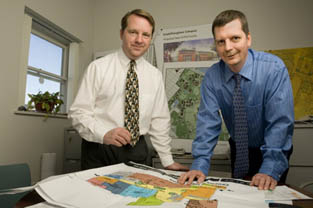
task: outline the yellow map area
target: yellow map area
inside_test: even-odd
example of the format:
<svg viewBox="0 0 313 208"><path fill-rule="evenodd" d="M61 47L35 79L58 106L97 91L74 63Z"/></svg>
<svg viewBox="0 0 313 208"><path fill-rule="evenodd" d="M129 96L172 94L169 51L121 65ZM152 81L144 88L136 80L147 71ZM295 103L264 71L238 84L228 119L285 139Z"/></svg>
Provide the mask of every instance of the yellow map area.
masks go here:
<svg viewBox="0 0 313 208"><path fill-rule="evenodd" d="M164 189L157 192L156 197L157 198L165 202L170 202L179 201L183 199L183 198L199 200L210 199L210 198L214 193L216 189L216 187L210 187L196 186L192 186L189 188L172 188L164 187Z"/></svg>
<svg viewBox="0 0 313 208"><path fill-rule="evenodd" d="M296 120L305 116L313 115L313 47L309 47L307 48L284 49L280 50L272 50L268 51L268 52L278 56L283 60L289 72L293 90L295 118Z"/></svg>

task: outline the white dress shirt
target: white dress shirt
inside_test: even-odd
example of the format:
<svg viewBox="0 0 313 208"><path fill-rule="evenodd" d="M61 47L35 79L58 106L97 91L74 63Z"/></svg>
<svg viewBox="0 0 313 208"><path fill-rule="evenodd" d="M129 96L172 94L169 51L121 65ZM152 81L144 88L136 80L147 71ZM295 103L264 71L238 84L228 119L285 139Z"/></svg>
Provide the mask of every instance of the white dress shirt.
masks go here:
<svg viewBox="0 0 313 208"><path fill-rule="evenodd" d="M83 138L89 141L103 144L103 138L106 133L112 129L119 127L124 127L124 114L125 84L127 71L129 67L130 60L124 53L122 49L116 52L91 62L84 74L76 97L69 111L69 116L72 120L73 126ZM170 146L171 138L169 137L170 123L170 115L161 72L142 57L137 60L135 69L139 80L139 119L140 135L150 135L152 144L158 153L164 167L170 165L174 162L170 150Z"/></svg>

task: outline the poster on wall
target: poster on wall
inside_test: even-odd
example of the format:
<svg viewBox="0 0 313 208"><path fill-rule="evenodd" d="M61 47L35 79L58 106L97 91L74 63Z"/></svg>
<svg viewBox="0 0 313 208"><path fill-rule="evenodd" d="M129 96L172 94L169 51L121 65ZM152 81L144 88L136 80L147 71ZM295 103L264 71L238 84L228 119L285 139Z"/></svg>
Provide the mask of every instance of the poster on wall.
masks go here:
<svg viewBox="0 0 313 208"><path fill-rule="evenodd" d="M288 70L292 85L293 90L294 104L294 112L296 120L309 120L313 113L313 47L307 47L303 48L297 48L274 50L269 50L268 52L278 56L283 60Z"/></svg>
<svg viewBox="0 0 313 208"><path fill-rule="evenodd" d="M161 29L158 33L155 38L155 49L156 53L157 65L160 69L166 70L167 68L202 67L207 67L215 63L218 59L214 44L214 40L213 36L210 31L211 29L211 24L202 25L186 27L167 29Z"/></svg>
<svg viewBox="0 0 313 208"><path fill-rule="evenodd" d="M161 29L155 38L154 42L155 46L157 66L162 71L164 78L166 94L168 100L171 117L171 126L170 135L173 139L175 148L177 146L184 148L186 152L191 151L191 143L196 135L196 126L197 114L200 102L200 85L207 69L219 60L215 48L214 39L211 33L211 24L202 25L168 29ZM222 141L228 140L229 136L223 122L219 140Z"/></svg>

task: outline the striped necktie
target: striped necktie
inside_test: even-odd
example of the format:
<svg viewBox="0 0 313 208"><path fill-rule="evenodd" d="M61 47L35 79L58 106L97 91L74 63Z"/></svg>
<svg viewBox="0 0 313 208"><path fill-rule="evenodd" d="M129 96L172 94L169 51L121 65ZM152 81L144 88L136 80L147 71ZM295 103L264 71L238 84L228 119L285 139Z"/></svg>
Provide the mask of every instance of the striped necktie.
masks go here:
<svg viewBox="0 0 313 208"><path fill-rule="evenodd" d="M137 142L139 139L140 134L139 129L139 87L138 78L136 73L134 69L136 64L136 63L133 59L130 63L130 65L129 69L127 73L125 91L125 107L124 124L125 128L130 132L131 136L131 146L135 146Z"/></svg>
<svg viewBox="0 0 313 208"><path fill-rule="evenodd" d="M235 73L234 77L236 83L233 95L233 101L234 123L234 139L236 150L236 156L234 166L234 170L233 177L238 178L242 178L248 173L249 167L249 163L248 140L248 131L247 116L244 104L244 99L240 85L241 77L241 75Z"/></svg>

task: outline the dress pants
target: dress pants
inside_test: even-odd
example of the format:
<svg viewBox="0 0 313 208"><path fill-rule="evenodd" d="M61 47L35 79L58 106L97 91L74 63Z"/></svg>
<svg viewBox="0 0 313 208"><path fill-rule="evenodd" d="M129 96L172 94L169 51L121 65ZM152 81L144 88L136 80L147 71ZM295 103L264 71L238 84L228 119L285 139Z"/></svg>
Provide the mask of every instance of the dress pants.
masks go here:
<svg viewBox="0 0 313 208"><path fill-rule="evenodd" d="M140 136L139 140L133 148L130 144L119 147L111 145L107 145L88 141L84 139L82 140L81 151L81 169L83 170L100 167L112 165L120 163L126 163L130 161L143 164L147 164L148 148L144 136Z"/></svg>
<svg viewBox="0 0 313 208"><path fill-rule="evenodd" d="M249 146L249 170L247 176L243 179L251 180L252 177L256 174L257 174L262 164L263 160L263 156L261 151L259 147L257 148L250 148ZM229 141L231 152L231 164L232 174L234 170L234 165L236 154L235 142L230 137ZM285 184L289 168L282 174L282 175L278 183L283 184ZM292 146L291 149L289 151L285 152L285 155L287 156L288 162L291 154L292 154L293 148Z"/></svg>

